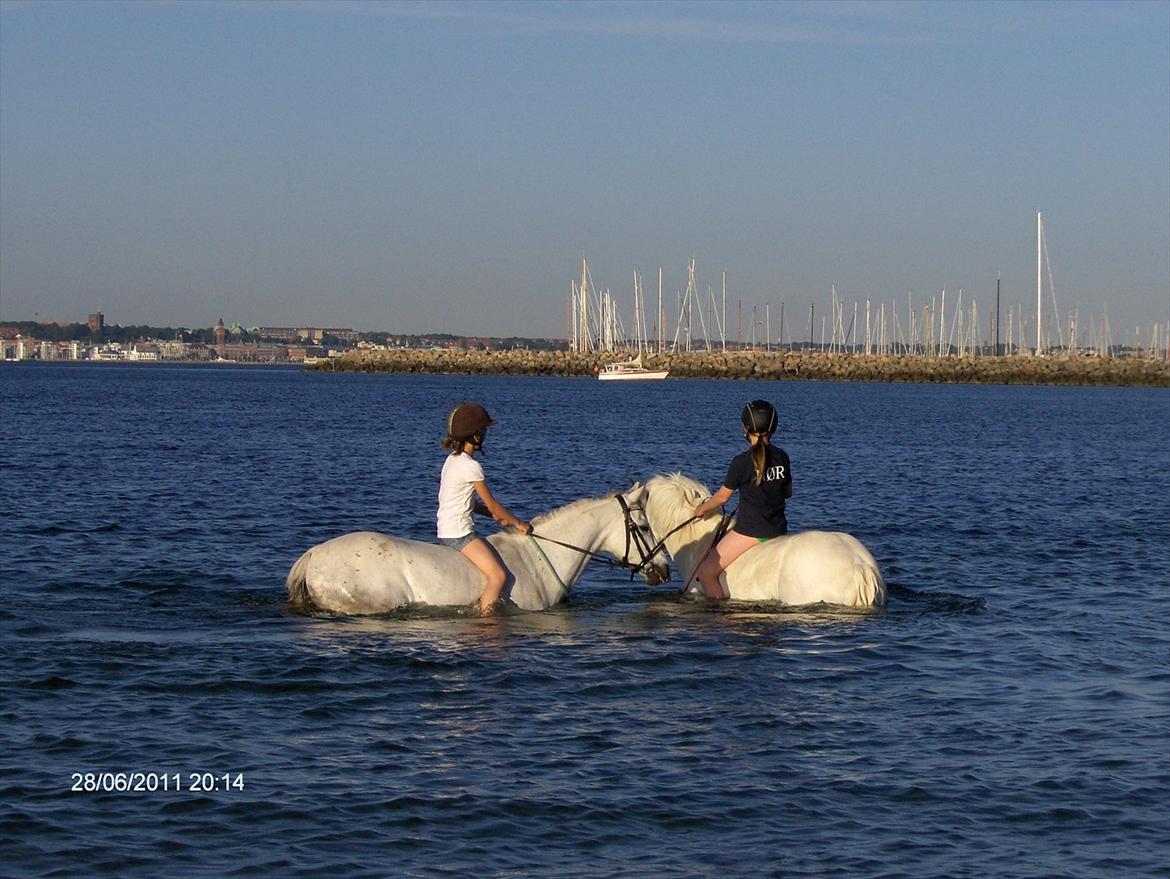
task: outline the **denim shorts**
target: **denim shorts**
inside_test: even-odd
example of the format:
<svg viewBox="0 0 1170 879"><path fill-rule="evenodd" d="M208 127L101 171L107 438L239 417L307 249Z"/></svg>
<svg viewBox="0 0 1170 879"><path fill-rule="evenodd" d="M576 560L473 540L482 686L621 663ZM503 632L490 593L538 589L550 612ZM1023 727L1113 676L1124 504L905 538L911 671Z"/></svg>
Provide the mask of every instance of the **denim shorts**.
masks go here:
<svg viewBox="0 0 1170 879"><path fill-rule="evenodd" d="M473 531L460 537L452 538L438 538L438 542L443 545L459 551L469 544L480 538L476 532Z"/></svg>

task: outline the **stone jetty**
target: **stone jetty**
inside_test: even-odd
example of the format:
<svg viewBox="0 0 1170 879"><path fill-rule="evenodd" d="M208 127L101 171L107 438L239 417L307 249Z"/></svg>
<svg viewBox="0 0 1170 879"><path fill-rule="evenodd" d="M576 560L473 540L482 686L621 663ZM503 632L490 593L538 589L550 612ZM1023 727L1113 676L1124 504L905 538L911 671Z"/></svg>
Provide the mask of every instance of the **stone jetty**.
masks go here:
<svg viewBox="0 0 1170 879"><path fill-rule="evenodd" d="M942 356L873 356L790 351L783 352L735 351L643 355L644 366L669 369L671 377L728 379L1056 385L1137 386L1170 387L1170 363L1164 360L1053 355L1040 357ZM621 359L612 353L577 354L564 351L429 349L358 349L308 367L317 371L386 372L440 374L485 374L543 376L593 376L602 364Z"/></svg>

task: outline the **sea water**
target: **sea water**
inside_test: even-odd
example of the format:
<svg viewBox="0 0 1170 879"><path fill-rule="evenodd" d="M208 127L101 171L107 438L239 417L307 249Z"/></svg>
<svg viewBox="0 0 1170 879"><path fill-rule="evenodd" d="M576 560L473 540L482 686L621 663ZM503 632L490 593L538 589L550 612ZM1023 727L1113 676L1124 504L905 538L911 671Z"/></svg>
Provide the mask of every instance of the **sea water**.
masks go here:
<svg viewBox="0 0 1170 879"><path fill-rule="evenodd" d="M624 384L585 379L331 374L276 368L20 364L0 366L3 606L0 610L3 873L10 876L929 877L1149 877L1170 875L1170 616L1170 390L695 381ZM753 397L771 400L781 413L777 439L794 463L791 528L849 530L874 552L891 587L888 607L874 614L731 603L714 609L677 595L678 581L654 589L602 567L590 570L564 607L483 619L462 608L361 618L299 613L287 607L282 579L305 548L346 531L371 529L431 540L445 412L462 399L480 400L496 419L483 462L492 491L523 518L658 473L680 470L715 488L742 444L738 412Z"/></svg>

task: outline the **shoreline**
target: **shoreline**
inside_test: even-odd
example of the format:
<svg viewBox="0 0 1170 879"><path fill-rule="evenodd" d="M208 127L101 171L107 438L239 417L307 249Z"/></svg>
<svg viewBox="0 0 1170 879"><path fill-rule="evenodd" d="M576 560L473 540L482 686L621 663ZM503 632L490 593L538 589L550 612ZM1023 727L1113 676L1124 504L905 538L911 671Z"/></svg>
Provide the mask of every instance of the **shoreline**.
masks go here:
<svg viewBox="0 0 1170 879"><path fill-rule="evenodd" d="M1138 387L1170 387L1170 362L1163 360L1106 358L1079 356L926 356L832 354L820 352L783 352L741 351L642 355L646 367L670 370L670 378L694 378L753 380L1008 384ZM592 376L602 364L623 358L611 352L576 354L563 351L427 349L355 350L305 368L312 371L375 372L541 376Z"/></svg>

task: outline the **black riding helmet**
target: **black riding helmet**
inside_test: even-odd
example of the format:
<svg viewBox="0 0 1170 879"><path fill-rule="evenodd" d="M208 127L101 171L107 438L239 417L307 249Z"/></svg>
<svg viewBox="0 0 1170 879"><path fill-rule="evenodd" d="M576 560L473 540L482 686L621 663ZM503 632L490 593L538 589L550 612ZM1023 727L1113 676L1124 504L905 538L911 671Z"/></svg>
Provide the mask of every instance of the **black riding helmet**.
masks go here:
<svg viewBox="0 0 1170 879"><path fill-rule="evenodd" d="M744 406L741 416L741 422L746 433L753 434L760 434L771 437L777 426L777 412L774 406L765 400L755 400Z"/></svg>

